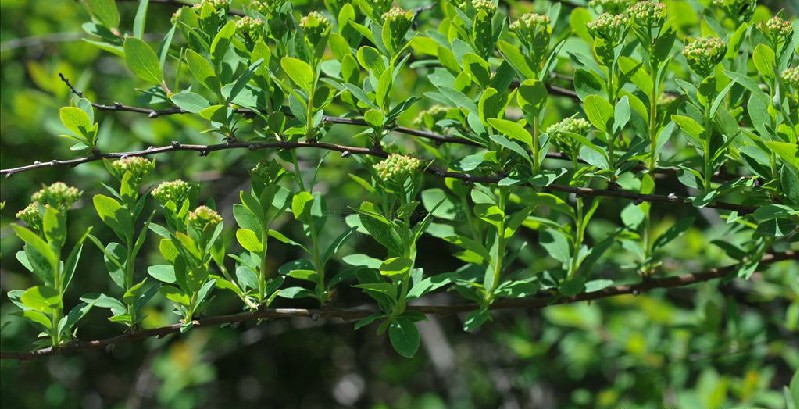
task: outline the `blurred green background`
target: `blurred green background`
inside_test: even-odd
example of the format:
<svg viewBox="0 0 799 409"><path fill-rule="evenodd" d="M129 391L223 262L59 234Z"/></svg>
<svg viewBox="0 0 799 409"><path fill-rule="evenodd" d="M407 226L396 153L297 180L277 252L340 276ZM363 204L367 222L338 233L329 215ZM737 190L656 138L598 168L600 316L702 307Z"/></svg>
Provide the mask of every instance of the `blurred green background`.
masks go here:
<svg viewBox="0 0 799 409"><path fill-rule="evenodd" d="M793 261L773 265L749 282L707 283L687 288L533 311L499 312L477 335L462 332L462 317L433 317L421 324L422 348L414 359L401 359L372 327L354 332L352 324L302 319L243 324L236 328L198 328L182 336L157 339L25 363L0 361L0 405L4 408L404 408L725 408L740 405L784 409L783 387L799 366L799 266ZM1 79L0 160L4 169L40 160L74 157L63 138L57 110L69 104L69 91L56 75L61 71L93 101L137 104L132 77L118 59L81 40L80 25L90 19L78 1L2 0L0 4ZM86 198L102 189L98 183L109 178L99 163L69 169L44 169L3 180L0 189L5 204L0 232L1 350L28 350L37 334L18 317L4 293L32 284L13 256L21 245L7 226L41 184L62 180L88 192L71 216L72 239L87 225L99 223ZM182 177L203 183L203 198L213 197L226 213L247 181L246 168L259 159L256 154L228 150L198 160L195 154L179 153L157 159L158 180ZM102 149L116 151L166 144L173 140L201 143L215 142L198 119L177 116L152 120L140 115L99 113ZM706 221L671 245L679 251L674 267L686 266L700 272L704 259L724 263L722 253L706 243L725 234L724 227ZM346 160L332 158L322 177L333 208L347 214L349 206L359 201L360 192L335 165ZM76 277L76 288L109 291L101 256L88 246ZM426 237L419 245L419 263L432 271L447 271L458 266L438 240ZM121 328L107 322L104 311L95 310L80 327L81 340L114 336ZM173 6L155 3L150 5L147 30L156 39L167 30ZM155 301L149 311L146 326L166 325L176 320L162 300ZM236 299L219 296L209 314L237 313ZM358 293L342 287L335 304L342 306L369 302ZM291 249L278 246L274 249L275 267L294 258ZM796 0L763 2L773 9L799 10ZM408 73L403 80L409 93L421 92L416 77ZM137 4L122 1L123 21L131 21ZM607 220L614 220L614 202L607 202L600 211ZM680 217L667 207L654 206L659 216ZM361 239L350 244L367 252L371 242ZM298 227L284 219L286 234L298 233ZM347 134L351 129L339 127L332 136ZM315 163L314 153L305 153L308 163ZM342 219L332 229L342 229Z"/></svg>

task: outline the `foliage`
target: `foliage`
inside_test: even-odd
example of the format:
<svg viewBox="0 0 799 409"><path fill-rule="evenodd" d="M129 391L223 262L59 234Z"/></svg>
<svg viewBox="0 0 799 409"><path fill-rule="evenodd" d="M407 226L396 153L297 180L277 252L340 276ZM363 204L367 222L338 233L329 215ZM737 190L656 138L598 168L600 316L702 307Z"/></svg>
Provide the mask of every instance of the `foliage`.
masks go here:
<svg viewBox="0 0 799 409"><path fill-rule="evenodd" d="M631 378L596 395L567 382L573 407L649 407L676 402L665 394L675 385L681 389L676 403L685 407L721 407L735 402L776 407L798 407L796 375L783 397L768 391L798 368L797 342L778 334L797 332L797 253L799 246L799 22L748 1L666 2L592 1L586 7L560 2L536 2L534 8L485 0L445 1L414 7L404 2L327 1L322 4L260 0L245 4L206 0L177 9L169 20L159 4L84 0L89 57L75 67L61 67L63 85L37 61L27 69L38 87L70 105L38 113L56 133L71 141L46 153L76 160L64 163L37 156L3 154L4 200L22 209L10 227L19 240L3 245L3 268L33 273L17 276L7 298L17 307L11 312L42 331L37 347L70 348L87 333L109 336L90 309L107 310L107 320L125 325L124 339L172 324L188 342L205 322L234 323L225 313L260 319L283 311L274 305L302 308L299 313L358 320L355 329L374 325L400 355L418 363L428 312L460 312L467 301L463 330L491 336L509 357L549 360L546 350L559 352L553 363L577 380L615 358ZM724 281L700 286L690 311L657 297L545 307L545 330L517 321L506 328L508 316L492 311L544 300L543 306L599 298L632 283L664 283L675 274L731 265ZM748 348L759 330L758 342L778 344L780 364L752 373L766 357L749 357L742 380L720 379L718 367L668 370L669 347L710 355ZM730 282L768 292L782 309L777 317L736 299L722 312L723 292ZM66 164L81 166L57 175L92 193L91 207L79 200L79 190L58 182L43 186L26 208L21 198L42 181L35 175ZM183 390L208 380L208 367L170 391L169 363L155 365L164 383L162 405L178 407ZM107 83L93 74L100 56L122 71L126 81ZM18 125L3 125L3 148L37 151L11 134ZM3 95L3 110L29 122L31 113ZM638 380L648 365L659 368L654 380ZM67 211L78 203L80 218L67 223ZM528 377L553 370L532 364ZM719 277L681 276L689 284ZM366 312L351 308L368 301L376 306ZM775 261L766 283L759 274ZM491 396L473 406L492 406ZM685 341L694 333L698 347Z"/></svg>

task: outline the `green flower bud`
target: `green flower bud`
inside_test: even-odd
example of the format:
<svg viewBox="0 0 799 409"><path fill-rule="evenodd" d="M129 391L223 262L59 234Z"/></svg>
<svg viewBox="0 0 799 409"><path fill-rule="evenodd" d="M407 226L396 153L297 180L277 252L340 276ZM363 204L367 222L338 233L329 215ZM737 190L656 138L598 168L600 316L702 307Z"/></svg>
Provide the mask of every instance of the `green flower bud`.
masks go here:
<svg viewBox="0 0 799 409"><path fill-rule="evenodd" d="M696 73L702 77L707 77L713 70L723 59L727 49L726 45L721 39L714 37L707 37L703 38L698 38L688 44L683 51L683 53L688 61L689 65Z"/></svg>
<svg viewBox="0 0 799 409"><path fill-rule="evenodd" d="M549 17L544 15L533 13L528 13L523 15L517 20L511 23L509 27L519 38L522 43L532 55L532 59L535 61L543 60L548 48L552 33L551 21Z"/></svg>
<svg viewBox="0 0 799 409"><path fill-rule="evenodd" d="M374 165L374 169L377 171L377 175L380 180L384 182L395 183L402 185L406 180L414 176L418 169L420 168L422 163L419 159L398 154L391 154L389 157Z"/></svg>
<svg viewBox="0 0 799 409"><path fill-rule="evenodd" d="M647 0L636 3L629 9L629 14L636 26L649 28L662 27L666 17L666 10L665 5L655 0Z"/></svg>
<svg viewBox="0 0 799 409"><path fill-rule="evenodd" d="M413 11L404 10L398 7L394 7L382 15L384 28L384 33L383 38L384 42L388 42L391 44L386 44L390 50L399 50L404 44L404 38L409 29L411 28L414 16Z"/></svg>
<svg viewBox="0 0 799 409"><path fill-rule="evenodd" d="M799 89L799 67L790 67L785 70L781 73L781 77L783 81L787 84Z"/></svg>
<svg viewBox="0 0 799 409"><path fill-rule="evenodd" d="M152 192L153 198L163 206L170 202L177 204L178 206L190 197L189 196L191 189L191 185L182 180L174 180L176 181L164 182L158 185Z"/></svg>
<svg viewBox="0 0 799 409"><path fill-rule="evenodd" d="M202 231L209 227L213 228L217 225L222 222L222 217L214 210L206 206L201 206L190 212L187 218L188 225L196 228L201 231Z"/></svg>
<svg viewBox="0 0 799 409"><path fill-rule="evenodd" d="M478 15L482 12L490 19L496 14L497 7L492 1L488 0L473 0L472 5Z"/></svg>
<svg viewBox="0 0 799 409"><path fill-rule="evenodd" d="M420 111L416 118L414 118L414 122L415 126L424 126L430 129L435 128L435 123L442 119L444 119L449 109L439 104L436 104L425 110Z"/></svg>
<svg viewBox="0 0 799 409"><path fill-rule="evenodd" d="M262 19L245 16L236 21L236 31L242 35L246 40L255 42L264 38L265 34L265 23Z"/></svg>
<svg viewBox="0 0 799 409"><path fill-rule="evenodd" d="M194 4L193 8L201 8L206 5L210 5L212 7L216 10L224 10L225 12L229 11L230 4L229 0L203 0L199 3Z"/></svg>
<svg viewBox="0 0 799 409"><path fill-rule="evenodd" d="M587 4L591 7L595 9L600 9L605 13L616 15L624 13L630 5L631 0L592 0Z"/></svg>
<svg viewBox="0 0 799 409"><path fill-rule="evenodd" d="M620 44L625 38L629 28L630 20L628 16L624 15L616 15L608 13L603 13L594 20L587 24L589 33L596 38L600 38L612 46Z"/></svg>
<svg viewBox="0 0 799 409"><path fill-rule="evenodd" d="M330 32L330 22L327 17L316 11L312 11L307 15L302 18L299 24L305 34L306 38L311 45L316 45L326 39Z"/></svg>
<svg viewBox="0 0 799 409"><path fill-rule="evenodd" d="M712 5L719 9L729 16L737 19L740 18L747 19L752 12L753 12L756 5L756 0L713 0Z"/></svg>
<svg viewBox="0 0 799 409"><path fill-rule="evenodd" d="M555 144L561 151L573 153L579 148L580 144L568 135L571 133L586 136L592 128L591 123L582 118L578 118L573 116L565 119L548 127L546 133L552 137Z"/></svg>
<svg viewBox="0 0 799 409"><path fill-rule="evenodd" d="M256 11L264 16L270 16L279 9L285 2L285 0L255 0L250 2L249 8Z"/></svg>
<svg viewBox="0 0 799 409"><path fill-rule="evenodd" d="M250 170L251 179L254 185L259 186L267 186L276 184L279 180L287 171L278 163L274 161L263 161L265 162L260 162Z"/></svg>
<svg viewBox="0 0 799 409"><path fill-rule="evenodd" d="M79 198L82 192L61 182L57 182L55 183L44 187L39 191L33 194L31 198L32 202L52 207L64 211L69 209Z"/></svg>
<svg viewBox="0 0 799 409"><path fill-rule="evenodd" d="M759 27L763 33L765 35L770 38L775 45L788 39L793 35L793 28L790 21L785 20L779 16L774 16L768 20L760 23Z"/></svg>
<svg viewBox="0 0 799 409"><path fill-rule="evenodd" d="M153 161L142 157L128 157L115 161L111 164L112 172L114 177L121 181L124 177L126 173L130 173L130 182L132 186L137 187L141 185L143 178L151 173L154 169L155 165Z"/></svg>
<svg viewBox="0 0 799 409"><path fill-rule="evenodd" d="M25 222L32 230L37 231L41 231L42 227L42 217L39 208L39 203L33 202L28 204L25 208L16 213L16 217L21 220Z"/></svg>

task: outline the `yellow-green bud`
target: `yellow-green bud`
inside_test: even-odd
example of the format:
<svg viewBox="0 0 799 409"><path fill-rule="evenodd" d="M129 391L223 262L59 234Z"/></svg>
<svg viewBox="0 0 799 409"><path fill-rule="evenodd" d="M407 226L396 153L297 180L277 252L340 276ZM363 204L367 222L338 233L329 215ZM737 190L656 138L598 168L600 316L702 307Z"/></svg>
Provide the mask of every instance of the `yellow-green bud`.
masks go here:
<svg viewBox="0 0 799 409"><path fill-rule="evenodd" d="M414 124L417 126L425 126L432 129L436 122L444 118L446 115L449 109L439 104L436 104L425 110L420 111L414 120Z"/></svg>
<svg viewBox="0 0 799 409"><path fill-rule="evenodd" d="M152 192L153 198L162 205L165 205L171 201L179 206L183 201L188 200L191 189L191 185L182 180L176 180L174 181L164 182L158 185Z"/></svg>
<svg viewBox="0 0 799 409"><path fill-rule="evenodd" d="M497 8L493 2L489 0L475 0L471 3L477 13L484 12L490 19L495 15Z"/></svg>
<svg viewBox="0 0 799 409"><path fill-rule="evenodd" d="M43 204L61 210L68 210L79 198L82 192L75 187L71 187L61 182L57 182L45 187L33 194L31 198L32 202Z"/></svg>
<svg viewBox="0 0 799 409"><path fill-rule="evenodd" d="M777 41L789 39L793 33L793 28L790 21L785 20L779 16L774 16L768 20L760 23L759 27L766 36Z"/></svg>
<svg viewBox="0 0 799 409"><path fill-rule="evenodd" d="M262 39L265 33L265 23L262 19L246 16L236 20L236 31L240 33L244 38L252 41L256 41Z"/></svg>
<svg viewBox="0 0 799 409"><path fill-rule="evenodd" d="M719 64L723 59L727 49L726 44L720 39L716 37L705 37L703 38L698 38L686 45L683 53L688 61L689 65L696 73L702 77L706 77L711 73L715 66Z"/></svg>
<svg viewBox="0 0 799 409"><path fill-rule="evenodd" d="M250 2L249 8L256 11L264 16L270 16L284 4L286 0L254 0Z"/></svg>
<svg viewBox="0 0 799 409"><path fill-rule="evenodd" d="M547 128L546 133L550 135L558 148L566 152L573 153L576 148L580 146L569 134L571 133L586 136L590 131L592 127L589 121L582 118L578 118L573 116L573 117L566 118L559 122L554 124Z"/></svg>
<svg viewBox="0 0 799 409"><path fill-rule="evenodd" d="M127 157L113 162L111 165L114 175L117 179L122 180L126 173L130 173L130 181L131 185L136 187L140 186L144 178L154 170L155 163L148 159L141 157Z"/></svg>
<svg viewBox="0 0 799 409"><path fill-rule="evenodd" d="M390 49L397 50L400 46L404 44L404 37L412 25L414 15L413 11L409 11L398 7L394 7L382 15L384 27L388 27L390 30L389 37L384 37L384 41L387 40L391 42Z"/></svg>
<svg viewBox="0 0 799 409"><path fill-rule="evenodd" d="M223 10L228 11L230 4L229 0L203 0L199 3L194 4L193 8L201 8L207 4L211 5L214 9L219 10Z"/></svg>
<svg viewBox="0 0 799 409"><path fill-rule="evenodd" d="M781 77L784 82L796 88L799 88L799 67L790 67L785 70L781 73Z"/></svg>
<svg viewBox="0 0 799 409"><path fill-rule="evenodd" d="M25 208L16 213L16 217L24 222L34 230L38 231L41 230L42 222L42 217L39 210L39 205L36 201L28 204Z"/></svg>
<svg viewBox="0 0 799 409"><path fill-rule="evenodd" d="M752 11L756 3L752 0L713 0L712 5L721 10L725 13L731 17L743 16L747 14L748 11Z"/></svg>
<svg viewBox="0 0 799 409"><path fill-rule="evenodd" d="M398 154L391 154L389 157L374 165L374 169L377 171L377 175L380 180L388 182L395 182L400 184L409 178L413 176L420 167L422 163L419 159Z"/></svg>
<svg viewBox="0 0 799 409"><path fill-rule="evenodd" d="M623 41L629 28L630 20L628 16L620 14L616 15L608 13L603 13L594 20L587 24L588 30L591 35L596 38L600 38L612 45L617 45Z"/></svg>
<svg viewBox="0 0 799 409"><path fill-rule="evenodd" d="M666 15L665 5L655 0L645 0L632 5L629 11L629 14L635 24L642 27L661 27L665 21Z"/></svg>
<svg viewBox="0 0 799 409"><path fill-rule="evenodd" d="M271 185L277 182L286 171L280 164L275 161L265 161L257 163L250 171L252 181L262 185Z"/></svg>
<svg viewBox="0 0 799 409"><path fill-rule="evenodd" d="M591 8L600 9L605 13L613 14L615 15L624 13L629 6L630 6L631 0L592 0L588 3Z"/></svg>
<svg viewBox="0 0 799 409"><path fill-rule="evenodd" d="M299 24L305 34L308 41L313 45L317 44L328 36L330 31L330 22L328 18L317 11L313 11L302 18Z"/></svg>
<svg viewBox="0 0 799 409"><path fill-rule="evenodd" d="M201 206L190 212L187 218L188 224L195 227L201 231L208 227L214 227L222 222L222 217L214 210L206 206Z"/></svg>
<svg viewBox="0 0 799 409"><path fill-rule="evenodd" d="M533 55L532 58L535 61L542 60L548 48L552 33L551 19L548 16L534 13L526 13L510 24L510 30L514 32Z"/></svg>

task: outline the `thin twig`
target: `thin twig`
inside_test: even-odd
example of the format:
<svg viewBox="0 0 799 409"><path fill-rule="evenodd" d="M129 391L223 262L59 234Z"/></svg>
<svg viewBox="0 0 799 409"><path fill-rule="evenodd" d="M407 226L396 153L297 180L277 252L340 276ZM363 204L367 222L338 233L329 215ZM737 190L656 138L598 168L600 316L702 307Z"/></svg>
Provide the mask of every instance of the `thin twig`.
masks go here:
<svg viewBox="0 0 799 409"><path fill-rule="evenodd" d="M550 295L519 299L508 299L498 300L489 307L493 310L515 309L538 310L551 305L572 303L602 299L627 294L639 294L655 289L681 287L724 277L734 273L741 266L737 264L702 272L662 278L649 279L638 284L613 286L594 292L586 292L571 296ZM192 321L193 327L205 327L239 323L247 321L267 319L280 319L300 317L316 319L321 318L355 321L380 312L377 308L312 309L292 308L279 308L228 315L213 316ZM160 337L179 332L182 324L175 324L167 326L129 333L105 339L72 342L57 348L46 348L29 352L0 352L0 359L25 361L37 358L64 353L70 353L101 348L112 345L140 340L151 337ZM460 303L447 305L409 305L408 309L431 315L448 315L467 312L475 310L479 306L469 303ZM787 260L796 260L797 254L792 252L765 255L760 263L765 264Z"/></svg>
<svg viewBox="0 0 799 409"><path fill-rule="evenodd" d="M389 153L380 150L315 141L228 142L209 145L183 144L176 141L167 146L151 147L143 150L112 153L102 153L90 156L68 160L54 160L0 170L0 175L9 177L17 173L48 167L75 166L104 159L118 159L126 157L147 156L178 151L190 151L199 152L202 157L212 152L234 149L248 149L252 150L271 149L290 149L313 148L339 152L344 156L353 155L367 155L385 158ZM646 194L633 191L579 187L555 184L550 184L545 186L537 186L545 190L571 193L583 197L612 197L632 200L638 202L652 202L682 204L691 202L690 197L680 196L672 193L668 195ZM435 176L458 179L470 183L495 184L504 179L506 175L474 175L467 173L446 170L435 166L428 166L425 171ZM754 207L722 202L713 202L704 207L750 213L754 211Z"/></svg>

